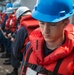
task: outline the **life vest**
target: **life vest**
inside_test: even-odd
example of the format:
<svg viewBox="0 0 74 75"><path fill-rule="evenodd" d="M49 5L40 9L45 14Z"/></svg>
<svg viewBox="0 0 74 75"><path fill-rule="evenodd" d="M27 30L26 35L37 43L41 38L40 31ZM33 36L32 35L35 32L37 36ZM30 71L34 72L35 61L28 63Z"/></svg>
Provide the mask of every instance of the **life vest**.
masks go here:
<svg viewBox="0 0 74 75"><path fill-rule="evenodd" d="M24 42L24 47L26 44L29 40L28 36L30 35L33 30L39 27L38 21L31 17L33 16L30 15L26 15L24 18L23 16L20 22L21 28L23 25L26 29L28 33L28 35ZM25 50L23 49L20 51L23 52Z"/></svg>
<svg viewBox="0 0 74 75"><path fill-rule="evenodd" d="M0 25L1 25L3 21L2 18L2 14L0 14Z"/></svg>
<svg viewBox="0 0 74 75"><path fill-rule="evenodd" d="M2 22L3 24L6 14L5 13L3 14L2 15Z"/></svg>
<svg viewBox="0 0 74 75"><path fill-rule="evenodd" d="M44 44L44 39L39 28L35 30L34 30L29 37L30 39L31 45L26 53L26 55L24 57L24 64L22 68L21 74L19 75L72 75L74 70L74 51L73 46L74 48L73 38L74 40L73 36L74 37L73 33L70 33L67 29L66 27L65 30L66 40L64 44L58 48L53 52L47 56L45 58L44 55L43 50L44 46L43 48ZM73 31L72 29L71 31Z"/></svg>
<svg viewBox="0 0 74 75"><path fill-rule="evenodd" d="M10 30L11 32L15 32L16 30L16 22L17 24L15 15L11 15L13 16L10 16L6 22L5 29L6 30Z"/></svg>
<svg viewBox="0 0 74 75"><path fill-rule="evenodd" d="M68 35L71 40L72 38L72 42L74 46L74 25L70 24L69 23L65 29L67 31L68 31L69 34Z"/></svg>

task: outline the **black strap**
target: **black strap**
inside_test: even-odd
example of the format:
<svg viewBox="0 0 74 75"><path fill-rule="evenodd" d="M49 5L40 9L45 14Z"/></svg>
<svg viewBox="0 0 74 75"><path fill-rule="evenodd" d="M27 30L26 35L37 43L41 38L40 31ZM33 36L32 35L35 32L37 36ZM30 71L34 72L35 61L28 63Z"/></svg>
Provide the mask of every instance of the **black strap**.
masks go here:
<svg viewBox="0 0 74 75"><path fill-rule="evenodd" d="M32 53L33 50L31 48L28 52L27 57L25 62L24 60L24 68L23 73L26 73L26 68L29 67L33 70L39 73L49 75L61 75L63 74L59 74L58 71L59 67L63 60L64 59L59 59L59 60L56 65L53 72L50 71L39 65L28 63L29 58L31 53ZM23 74L22 73L22 75L23 75Z"/></svg>
<svg viewBox="0 0 74 75"><path fill-rule="evenodd" d="M74 71L73 74L71 75L74 75Z"/></svg>
<svg viewBox="0 0 74 75"><path fill-rule="evenodd" d="M28 62L30 55L32 52L33 51L32 48L31 48L28 53L27 56L26 61Z"/></svg>
<svg viewBox="0 0 74 75"><path fill-rule="evenodd" d="M64 58L60 59L59 59L54 69L53 74L53 75L57 75L59 68Z"/></svg>
<svg viewBox="0 0 74 75"><path fill-rule="evenodd" d="M33 70L39 73L46 74L49 72L49 71L44 68L41 66L34 64L30 64L32 63L25 62L25 64L24 65L31 68ZM52 73L52 72L51 71L51 73Z"/></svg>
<svg viewBox="0 0 74 75"><path fill-rule="evenodd" d="M30 55L31 54L33 50L31 48L28 52L26 60L26 62L28 62ZM24 62L24 66L23 73L26 73L26 70L27 66L25 64L25 60Z"/></svg>
<svg viewBox="0 0 74 75"><path fill-rule="evenodd" d="M53 72L50 71L46 69L41 66L34 64L30 64L32 63L25 62L24 66L25 65L27 67L29 67L33 70L39 73L49 75L53 75ZM56 75L63 75L58 73L57 73ZM55 75L55 74L54 73L54 75Z"/></svg>

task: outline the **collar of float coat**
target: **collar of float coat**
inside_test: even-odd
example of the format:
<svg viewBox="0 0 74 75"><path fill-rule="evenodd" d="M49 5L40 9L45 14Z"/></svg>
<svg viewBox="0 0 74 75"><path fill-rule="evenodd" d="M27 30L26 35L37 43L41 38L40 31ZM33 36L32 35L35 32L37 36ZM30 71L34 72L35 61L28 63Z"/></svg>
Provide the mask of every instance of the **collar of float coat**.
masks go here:
<svg viewBox="0 0 74 75"><path fill-rule="evenodd" d="M22 17L20 21L20 25L23 26L28 30L30 30L32 31L33 30L38 27L39 27L38 21L33 18L32 17L31 15L27 15L23 17ZM30 35L30 31L29 32Z"/></svg>

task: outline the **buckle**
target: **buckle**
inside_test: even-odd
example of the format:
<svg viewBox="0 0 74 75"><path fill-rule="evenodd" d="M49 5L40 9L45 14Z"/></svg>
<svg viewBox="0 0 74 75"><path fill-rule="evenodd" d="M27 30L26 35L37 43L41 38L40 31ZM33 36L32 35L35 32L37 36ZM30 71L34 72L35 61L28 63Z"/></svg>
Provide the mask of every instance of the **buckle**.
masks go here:
<svg viewBox="0 0 74 75"><path fill-rule="evenodd" d="M42 66L37 65L39 66L36 67L36 71L39 73L41 73L43 70Z"/></svg>
<svg viewBox="0 0 74 75"><path fill-rule="evenodd" d="M33 70L34 70L39 73L43 71L42 66L37 65L33 64L29 66L31 67L30 68Z"/></svg>

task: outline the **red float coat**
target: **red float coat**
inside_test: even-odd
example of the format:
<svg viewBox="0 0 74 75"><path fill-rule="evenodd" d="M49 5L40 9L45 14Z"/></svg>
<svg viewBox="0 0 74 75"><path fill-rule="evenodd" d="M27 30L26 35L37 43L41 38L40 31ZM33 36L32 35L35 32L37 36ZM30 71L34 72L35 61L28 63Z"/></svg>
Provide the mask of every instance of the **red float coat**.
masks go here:
<svg viewBox="0 0 74 75"><path fill-rule="evenodd" d="M5 29L6 30L10 30L11 32L15 32L16 30L16 22L17 24L15 15L12 15L11 17L10 15L6 22Z"/></svg>
<svg viewBox="0 0 74 75"><path fill-rule="evenodd" d="M5 13L3 14L2 15L2 22L3 24L6 14Z"/></svg>
<svg viewBox="0 0 74 75"><path fill-rule="evenodd" d="M0 26L2 24L3 20L2 19L2 15L4 14L0 14Z"/></svg>
<svg viewBox="0 0 74 75"><path fill-rule="evenodd" d="M53 72L55 67L59 60L60 59L62 58L63 59L61 64L60 65L57 73L59 74L47 74L50 75L72 75L72 74L74 70L74 48L73 50L74 44L74 40L73 27L69 25L69 28L68 25L66 29L65 27L65 32L66 38L65 43L59 47L54 51L50 54L48 56L44 57L44 50L43 52L44 48L44 39L41 33L40 29L37 29L32 32L30 36L31 46L32 50L33 50L30 55L28 60L28 64L29 63L42 66L44 68L52 72ZM24 67L23 65L22 70L20 75L48 75L46 74L42 74L35 71L30 67L27 67L26 72L27 73L23 73L23 69ZM27 58L27 55L30 50L29 48L26 54L26 55L24 58L25 63L26 61L25 57ZM36 68L35 66L34 68Z"/></svg>
<svg viewBox="0 0 74 75"><path fill-rule="evenodd" d="M30 35L33 30L39 27L38 21L33 18L32 17L31 15L27 15L23 17L22 17L20 22L21 28L23 25L26 29L28 33L28 37ZM24 47L25 45L29 40L29 38L27 37L24 42ZM20 51L23 52L23 49Z"/></svg>

